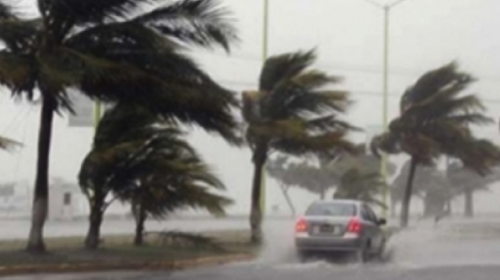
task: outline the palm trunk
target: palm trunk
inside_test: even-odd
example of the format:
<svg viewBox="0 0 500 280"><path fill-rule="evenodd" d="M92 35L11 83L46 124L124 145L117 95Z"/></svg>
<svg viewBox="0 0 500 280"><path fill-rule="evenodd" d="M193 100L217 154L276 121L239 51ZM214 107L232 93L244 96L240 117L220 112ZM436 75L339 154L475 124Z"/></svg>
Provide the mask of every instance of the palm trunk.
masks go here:
<svg viewBox="0 0 500 280"><path fill-rule="evenodd" d="M146 218L146 214L144 204L142 201L138 206L139 210L136 216L137 216L136 221L136 228L134 241L134 245L137 246L142 246L144 243L144 238L143 240L144 232L144 226Z"/></svg>
<svg viewBox="0 0 500 280"><path fill-rule="evenodd" d="M413 184L417 163L416 158L412 157L411 161L409 177L408 178L407 184L404 195L402 203L402 208L400 220L400 224L402 228L406 228L408 225L409 219L409 215L411 198L413 191Z"/></svg>
<svg viewBox="0 0 500 280"><path fill-rule="evenodd" d="M449 201L447 197L444 197L438 193L427 191L424 198L424 217L426 218L438 216L438 215L442 215L442 213L446 213L447 205L448 201Z"/></svg>
<svg viewBox="0 0 500 280"><path fill-rule="evenodd" d="M95 194L94 201L91 202L91 206L89 220L89 229L85 241L85 245L86 249L93 250L98 249L100 242L100 229L102 224L104 212L103 213L104 196L100 190L100 188L95 188Z"/></svg>
<svg viewBox="0 0 500 280"><path fill-rule="evenodd" d="M262 241L262 214L260 205L261 195L262 181L263 169L266 159L266 155L267 153L265 145L258 145L255 150L253 158L254 168L254 174L252 187L251 202L250 222L251 232L251 242L254 244L260 244Z"/></svg>
<svg viewBox="0 0 500 280"><path fill-rule="evenodd" d="M49 179L50 148L51 144L53 117L55 106L55 100L48 95L42 93L42 103L38 144L38 151L37 166L35 182L31 226L27 248L28 252L38 253L42 253L46 251L43 235L44 226L48 213L48 205L49 193L48 189Z"/></svg>
<svg viewBox="0 0 500 280"><path fill-rule="evenodd" d="M470 218L474 216L473 197L473 191L469 189L466 189L464 194L465 198L465 203L464 216L468 218Z"/></svg>
<svg viewBox="0 0 500 280"><path fill-rule="evenodd" d="M283 184L281 184L280 187L288 205L290 209L292 217L293 219L296 215L296 211L294 206L288 193L289 188L287 187Z"/></svg>

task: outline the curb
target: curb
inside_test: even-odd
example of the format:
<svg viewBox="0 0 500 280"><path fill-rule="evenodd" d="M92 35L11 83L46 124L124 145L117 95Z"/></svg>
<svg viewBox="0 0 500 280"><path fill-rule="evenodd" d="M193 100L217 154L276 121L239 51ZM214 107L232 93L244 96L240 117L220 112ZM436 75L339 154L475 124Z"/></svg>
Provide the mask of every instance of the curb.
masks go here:
<svg viewBox="0 0 500 280"><path fill-rule="evenodd" d="M10 266L0 266L0 277L17 275L40 274L55 274L91 272L122 271L136 271L173 270L181 270L206 266L213 266L236 262L251 261L255 256L244 254L216 257L209 257L187 260L171 261L149 262L123 262L93 263L66 264L48 265L32 265Z"/></svg>

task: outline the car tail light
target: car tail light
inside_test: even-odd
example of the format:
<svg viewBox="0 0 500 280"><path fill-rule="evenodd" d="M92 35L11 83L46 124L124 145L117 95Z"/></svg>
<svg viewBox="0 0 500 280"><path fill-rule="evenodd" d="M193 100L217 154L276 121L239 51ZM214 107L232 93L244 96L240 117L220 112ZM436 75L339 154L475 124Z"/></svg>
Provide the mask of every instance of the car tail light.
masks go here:
<svg viewBox="0 0 500 280"><path fill-rule="evenodd" d="M298 233L300 233L307 232L308 226L307 221L303 218L301 218L297 220L295 227L295 231Z"/></svg>
<svg viewBox="0 0 500 280"><path fill-rule="evenodd" d="M347 232L350 233L360 233L362 229L362 224L358 218L352 218L349 223L347 228Z"/></svg>

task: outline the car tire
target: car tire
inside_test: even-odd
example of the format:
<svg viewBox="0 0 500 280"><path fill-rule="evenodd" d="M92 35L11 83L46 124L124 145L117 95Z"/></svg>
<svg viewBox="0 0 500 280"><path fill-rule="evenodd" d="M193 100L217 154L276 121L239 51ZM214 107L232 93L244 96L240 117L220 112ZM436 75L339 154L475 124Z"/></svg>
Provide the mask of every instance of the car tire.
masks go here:
<svg viewBox="0 0 500 280"><path fill-rule="evenodd" d="M368 243L366 243L362 246L356 251L355 256L356 262L362 264L368 262L370 258L370 252L369 254L370 248Z"/></svg>
<svg viewBox="0 0 500 280"><path fill-rule="evenodd" d="M311 254L307 252L301 251L297 251L296 254L298 261L302 263L302 262L306 262L311 259Z"/></svg>
<svg viewBox="0 0 500 280"><path fill-rule="evenodd" d="M384 258L384 254L386 246L386 242L387 242L385 238L382 241L380 246L377 251L376 256L379 260L382 260Z"/></svg>

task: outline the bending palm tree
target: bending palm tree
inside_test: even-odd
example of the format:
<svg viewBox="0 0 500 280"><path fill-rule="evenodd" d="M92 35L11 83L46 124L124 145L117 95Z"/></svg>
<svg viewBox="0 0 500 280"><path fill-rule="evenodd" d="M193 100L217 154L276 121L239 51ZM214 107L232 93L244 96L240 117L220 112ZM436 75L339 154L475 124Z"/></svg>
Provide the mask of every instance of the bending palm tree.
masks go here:
<svg viewBox="0 0 500 280"><path fill-rule="evenodd" d="M95 150L89 154L88 159L83 166L80 178L87 193L101 193L98 205L103 208L103 193L113 192L116 197L125 202L130 202L133 206L136 218L136 235L134 241L135 245L142 245L144 226L147 217L163 218L175 210L186 208L200 208L206 210L215 215L220 215L225 213L224 207L232 201L222 196L211 193L209 189L224 190L225 186L212 172L195 151L182 137L181 131L172 124L158 119L147 111L136 106L117 105L106 114L98 132ZM87 248L96 248L99 238L99 224L95 224L89 230L87 241ZM94 215L100 215L97 221L102 221L102 213L95 208ZM124 123L129 126L125 128L121 127ZM104 180L104 185L98 184Z"/></svg>
<svg viewBox="0 0 500 280"><path fill-rule="evenodd" d="M338 118L339 114L344 113L349 103L347 93L343 91L324 89L337 83L340 78L329 76L321 71L309 69L316 60L314 52L299 52L272 57L266 60L260 78L259 91L244 92L243 115L247 123L246 138L253 152L252 160L255 168L252 187L250 224L252 242L257 243L261 242L261 226L262 214L259 205L261 194L261 179L264 166L269 154L273 151L279 151L286 154L302 155L311 153L332 152L337 149L345 149L354 150L354 145L344 138L352 127Z"/></svg>
<svg viewBox="0 0 500 280"><path fill-rule="evenodd" d="M375 154L379 148L388 153L405 153L411 156L410 170L403 199L401 218L401 225L406 228L408 221L413 182L416 169L419 164L428 165L432 164L442 155L447 155L461 160L465 166L483 175L489 172L490 168L500 160L500 152L497 146L486 140L474 138L470 129L470 125L480 125L487 124L492 121L482 114L484 107L481 101L474 95L461 95L466 88L474 81L470 75L458 71L455 64L450 64L426 74L418 80L416 84L409 88L402 97L400 116L392 121L389 126L389 132L376 137L372 142L372 148Z"/></svg>
<svg viewBox="0 0 500 280"><path fill-rule="evenodd" d="M142 235L146 216L162 217L179 208L187 207L207 209L210 213L219 214L224 213L223 207L229 203L229 199L209 193L209 188L224 189L224 185L217 179L191 146L182 137L182 133L172 122L159 118L148 110L139 106L118 103L106 113L100 123L95 137L93 150L89 153L83 162L79 176L80 184L90 203L90 225L86 240L86 248L93 249L98 247L100 228L104 213L110 202L105 201L107 196L112 192L116 198L132 203L137 212L136 244L142 244Z"/></svg>
<svg viewBox="0 0 500 280"><path fill-rule="evenodd" d="M134 243L139 246L143 244L144 223L149 216L156 218L164 218L175 211L189 208L206 210L213 215L225 215L225 206L231 205L231 200L219 195L211 193L210 190L224 190L225 186L211 171L209 167L202 161L200 157L192 152L181 153L165 146L162 150L153 148L152 153L129 169L126 182L126 189L116 191L120 199L131 203L136 211L136 233ZM151 167L156 166L155 173L144 173L142 169Z"/></svg>
<svg viewBox="0 0 500 280"><path fill-rule="evenodd" d="M150 6L156 1L146 0L59 0L55 1L37 0L40 18L24 19L15 14L5 1L0 1L0 38L3 48L0 52L0 83L10 88L14 95L21 95L32 101L36 90L40 92L42 106L40 122L37 169L35 183L32 223L28 245L28 251L44 252L43 229L48 209L48 175L53 113L66 109L71 110L71 103L66 92L69 88L75 89L92 98L107 101L118 101L143 105L165 118L175 118L183 122L195 123L212 132L216 132L231 140L237 140L232 130L237 125L230 112L238 104L233 94L212 81L183 51L191 44L204 47L221 46L228 50L230 43L236 39L234 29L227 19L227 11L216 6L216 0L191 0L171 1L160 7Z"/></svg>

